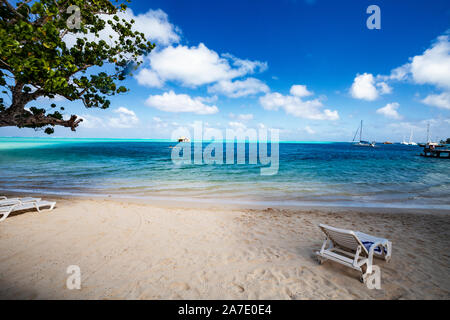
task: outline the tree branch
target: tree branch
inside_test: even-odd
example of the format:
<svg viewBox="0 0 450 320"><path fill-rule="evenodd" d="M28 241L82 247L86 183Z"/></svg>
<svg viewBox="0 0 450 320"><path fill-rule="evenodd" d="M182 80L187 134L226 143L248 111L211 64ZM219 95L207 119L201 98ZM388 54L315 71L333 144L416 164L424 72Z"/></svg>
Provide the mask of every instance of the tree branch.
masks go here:
<svg viewBox="0 0 450 320"><path fill-rule="evenodd" d="M12 69L10 65L1 59L0 60L0 64L1 62L0 68L2 68L11 72L12 74Z"/></svg>
<svg viewBox="0 0 450 320"><path fill-rule="evenodd" d="M22 19L26 19L18 12L17 12L15 8L6 0L0 0L1 2L5 3L5 4L8 8L10 10L16 15L20 17Z"/></svg>
<svg viewBox="0 0 450 320"><path fill-rule="evenodd" d="M24 4L27 4L33 0L27 0L23 2L17 7L17 10L21 8Z"/></svg>
<svg viewBox="0 0 450 320"><path fill-rule="evenodd" d="M57 126L55 125L71 128L72 131L75 131L76 127L84 120L75 115L71 115L71 117L67 120L60 119L53 117L50 115L33 115L31 112L27 111L21 115L16 115L14 116L4 111L0 113L0 127L11 126L16 126L21 128L25 127L34 128L38 128L43 127L48 125L53 126Z"/></svg>

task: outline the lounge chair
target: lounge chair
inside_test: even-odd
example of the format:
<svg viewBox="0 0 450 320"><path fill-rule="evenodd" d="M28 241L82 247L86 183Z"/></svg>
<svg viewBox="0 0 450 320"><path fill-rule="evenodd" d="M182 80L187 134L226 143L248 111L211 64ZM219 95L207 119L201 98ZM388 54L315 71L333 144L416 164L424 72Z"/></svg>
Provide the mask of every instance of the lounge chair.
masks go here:
<svg viewBox="0 0 450 320"><path fill-rule="evenodd" d="M10 213L17 211L32 209L34 209L35 208L39 213L42 209L40 208L49 207L49 210L52 210L56 204L56 202L44 201L45 200L33 201L23 202L19 200L19 201L14 204L6 205L0 205L0 222L4 220L8 217Z"/></svg>
<svg viewBox="0 0 450 320"><path fill-rule="evenodd" d="M321 264L326 260L331 260L352 268L361 272L360 281L365 283L368 275L372 274L373 258L374 256L382 258L388 262L390 260L392 252L392 243L386 239L376 237L360 232L336 228L322 224L318 225L327 237L322 246L321 250L316 253Z"/></svg>
<svg viewBox="0 0 450 320"><path fill-rule="evenodd" d="M4 196L0 196L0 206L3 206L16 204L22 202L22 203L27 202L37 201L41 201L41 198L23 197L25 198L8 198Z"/></svg>

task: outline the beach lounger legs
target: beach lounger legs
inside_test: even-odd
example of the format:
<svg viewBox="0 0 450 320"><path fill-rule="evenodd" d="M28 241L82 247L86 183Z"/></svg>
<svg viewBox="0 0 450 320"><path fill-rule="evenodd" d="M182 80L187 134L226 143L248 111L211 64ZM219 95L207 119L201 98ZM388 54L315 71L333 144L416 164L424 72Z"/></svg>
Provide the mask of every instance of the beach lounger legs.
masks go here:
<svg viewBox="0 0 450 320"><path fill-rule="evenodd" d="M360 281L365 283L367 279L368 275L372 274L373 270L373 260L374 256L381 258L389 262L392 254L392 243L386 239L374 237L360 232L335 228L321 224L320 227L327 236L320 250L316 254L320 264L327 260L331 260L339 263L361 272Z"/></svg>
<svg viewBox="0 0 450 320"><path fill-rule="evenodd" d="M41 208L45 207L49 207L48 211L53 210L53 209L57 202L41 201L19 202L12 205L4 206L0 206L0 222L6 219L12 212L17 211L32 209L36 209L38 213L41 212Z"/></svg>
<svg viewBox="0 0 450 320"><path fill-rule="evenodd" d="M360 281L365 282L368 275L372 273L372 264L373 260L371 257L367 258L360 256L361 252L361 247L357 247L355 254L347 253L343 254L343 250L333 247L333 243L327 238L324 242L320 251L316 253L319 264L323 264L326 260L331 260L347 266L353 269L360 271L361 273Z"/></svg>

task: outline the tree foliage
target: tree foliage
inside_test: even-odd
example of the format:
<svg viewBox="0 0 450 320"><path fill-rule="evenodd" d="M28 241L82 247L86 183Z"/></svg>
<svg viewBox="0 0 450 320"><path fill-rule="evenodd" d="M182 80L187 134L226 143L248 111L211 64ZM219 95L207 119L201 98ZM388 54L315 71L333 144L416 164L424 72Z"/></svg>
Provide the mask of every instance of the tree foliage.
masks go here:
<svg viewBox="0 0 450 320"><path fill-rule="evenodd" d="M70 101L81 100L86 108L108 108L110 104L108 97L129 91L118 83L127 76L130 65L136 66L140 64L139 57L148 54L155 46L147 40L144 34L131 29L134 22L119 18L118 13L127 9L124 3L114 3L107 0L42 0L34 1L28 0L20 1L13 5L6 0L0 0L0 85L2 92L0 99L0 127L7 126L38 128L45 128L46 133L52 133L55 125L69 127L74 131L82 119L73 114L69 119L64 119L54 103L49 110L26 106L39 97L54 98L59 95ZM66 22L73 18L73 12L67 9L72 5L79 7L80 19L79 28L74 28ZM101 30L105 29L107 23L116 34L105 40L98 37ZM76 34L76 44L68 47L66 39L69 34ZM95 67L103 67L101 72L88 74ZM106 15L113 19L105 19Z"/></svg>

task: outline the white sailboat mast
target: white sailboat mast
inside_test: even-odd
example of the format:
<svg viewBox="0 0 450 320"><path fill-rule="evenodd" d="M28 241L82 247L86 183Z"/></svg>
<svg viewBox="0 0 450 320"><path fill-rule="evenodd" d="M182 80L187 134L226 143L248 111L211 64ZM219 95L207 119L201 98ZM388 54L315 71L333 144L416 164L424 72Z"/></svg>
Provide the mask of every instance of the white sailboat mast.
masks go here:
<svg viewBox="0 0 450 320"><path fill-rule="evenodd" d="M360 143L362 140L362 132L363 124L363 120L361 120L360 133Z"/></svg>

